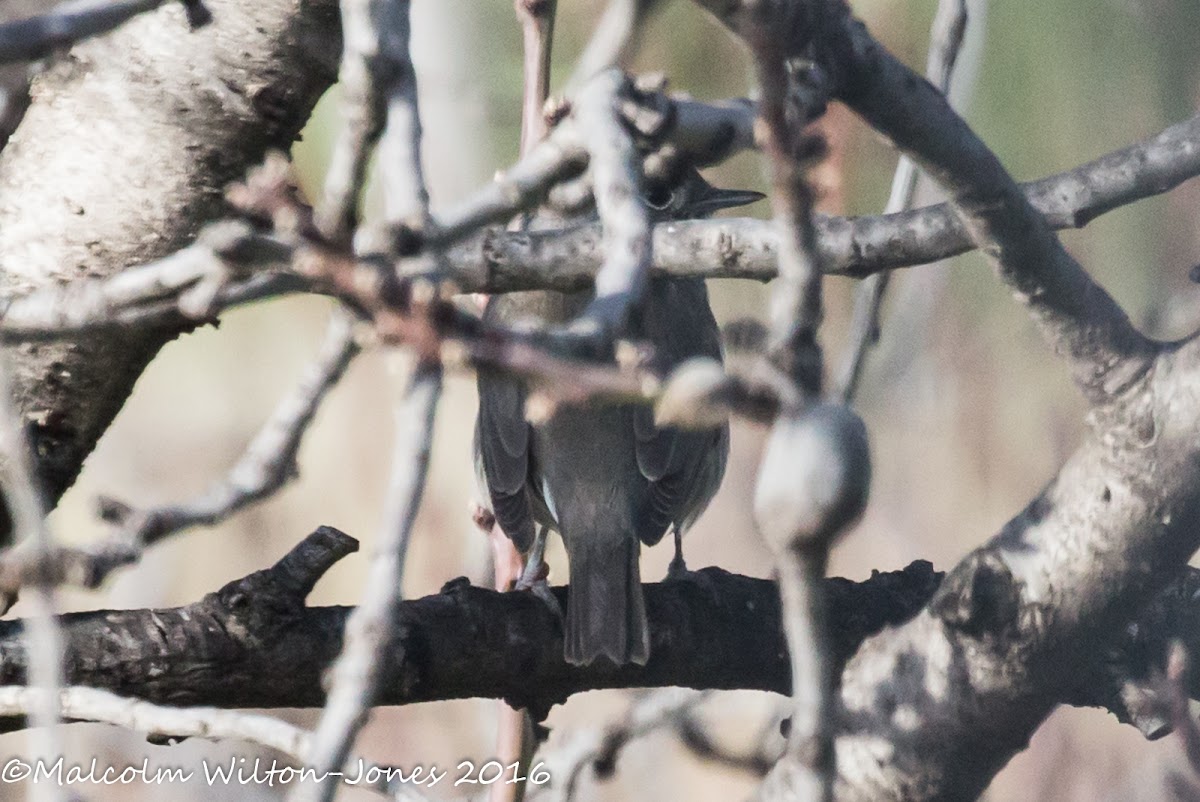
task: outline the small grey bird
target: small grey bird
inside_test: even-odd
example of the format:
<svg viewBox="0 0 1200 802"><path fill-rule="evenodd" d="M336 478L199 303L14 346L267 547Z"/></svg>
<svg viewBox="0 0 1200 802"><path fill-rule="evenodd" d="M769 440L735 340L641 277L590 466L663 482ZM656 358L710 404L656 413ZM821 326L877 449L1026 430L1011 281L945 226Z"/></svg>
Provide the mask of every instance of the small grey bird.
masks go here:
<svg viewBox="0 0 1200 802"><path fill-rule="evenodd" d="M525 389L518 379L480 373L478 382L480 404L476 430L476 469L499 526L528 561L522 584L529 584L541 568L547 528L561 533L569 560L569 594L565 622L565 659L572 664L587 664L604 655L614 664L645 663L649 656L649 638L639 570L640 544L656 545L670 527L674 529L676 553L670 574L684 572L680 538L706 508L722 480L728 449L728 426L700 432L656 427L649 405L611 404L564 406L539 425L528 424L524 413ZM641 308L632 318L628 337L650 343L661 368L668 370L692 357L721 358L720 338L703 279L690 278L652 278ZM746 204L763 197L760 193L717 189L691 168L672 191L654 191L645 199L655 220L704 218L718 210ZM591 290L572 294L536 291L494 296L487 305L484 318L512 323L531 318L556 323L572 320L594 296Z"/></svg>

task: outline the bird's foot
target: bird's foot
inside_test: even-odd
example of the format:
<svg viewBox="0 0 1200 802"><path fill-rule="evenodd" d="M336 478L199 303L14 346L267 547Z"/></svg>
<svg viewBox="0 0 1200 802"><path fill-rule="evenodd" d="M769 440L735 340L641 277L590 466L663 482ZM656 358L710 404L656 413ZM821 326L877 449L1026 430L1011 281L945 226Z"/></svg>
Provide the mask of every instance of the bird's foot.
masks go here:
<svg viewBox="0 0 1200 802"><path fill-rule="evenodd" d="M551 590L548 580L542 577L524 586L519 582L516 589L528 591L545 604L553 615L561 621L565 621L565 615L564 610Z"/></svg>
<svg viewBox="0 0 1200 802"><path fill-rule="evenodd" d="M542 560L536 560L530 559L525 564L515 584L514 590L531 590L539 582L545 583L548 577L549 565Z"/></svg>
<svg viewBox="0 0 1200 802"><path fill-rule="evenodd" d="M715 593L715 586L707 574L689 569L682 557L677 555L669 565L665 581L670 582L683 581L692 583L708 593Z"/></svg>
<svg viewBox="0 0 1200 802"><path fill-rule="evenodd" d="M666 577L666 581L677 581L691 578L693 574L687 567L686 563L681 554L677 553L670 562Z"/></svg>

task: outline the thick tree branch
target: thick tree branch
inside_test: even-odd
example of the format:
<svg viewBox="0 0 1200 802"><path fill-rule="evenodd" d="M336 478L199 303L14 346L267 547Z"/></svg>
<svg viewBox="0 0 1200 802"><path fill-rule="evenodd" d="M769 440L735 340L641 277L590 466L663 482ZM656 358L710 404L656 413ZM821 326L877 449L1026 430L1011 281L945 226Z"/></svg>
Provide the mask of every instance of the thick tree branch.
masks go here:
<svg viewBox="0 0 1200 802"><path fill-rule="evenodd" d="M213 24L189 33L181 6L170 4L131 21L109 35L82 43L34 83L32 104L20 128L0 157L0 290L6 298L81 277L103 277L177 251L223 209L222 188L260 160L266 148L290 145L318 97L334 78L339 39L334 0L265 0L253 3L212 0ZM51 501L71 484L87 454L123 403L139 373L162 344L189 326L177 321L160 328L113 328L67 342L23 344L8 350L16 365L13 380L19 409L33 436L39 477Z"/></svg>
<svg viewBox="0 0 1200 802"><path fill-rule="evenodd" d="M110 31L137 15L156 9L169 0L72 0L61 4L44 14L0 25L0 64L33 60L46 57L81 40ZM197 27L211 21L211 16L199 0L183 0L190 25Z"/></svg>
<svg viewBox="0 0 1200 802"><path fill-rule="evenodd" d="M1022 186L1025 196L1054 229L1079 228L1109 211L1167 191L1200 174L1200 114L1149 139L1111 153L1073 169ZM565 232L507 232L491 229L451 250L448 257L452 277L465 291L500 292L538 288L572 290L587 286L604 259L599 225L583 225ZM816 215L817 244L825 272L861 278L879 271L939 261L975 249L966 229L947 202L897 214L851 218ZM777 239L770 222L740 218L666 223L655 226L651 270L659 274L702 275L708 278L744 278L766 281L776 277Z"/></svg>
<svg viewBox="0 0 1200 802"><path fill-rule="evenodd" d="M839 97L918 159L950 192L972 238L985 250L1018 298L1029 306L1048 340L1067 358L1078 383L1093 403L1091 435L1045 490L998 535L957 566L927 607L909 624L868 639L842 673L842 731L838 739L839 800L945 800L974 798L1028 738L1101 645L1115 642L1124 624L1180 572L1200 542L1200 340L1167 347L1152 343L1135 331L1121 309L1069 256L996 159L953 112L934 89L888 54L840 2L817 2L819 24L794 28L793 53L812 51L834 79ZM740 4L704 3L745 36L748 11Z"/></svg>
<svg viewBox="0 0 1200 802"><path fill-rule="evenodd" d="M572 694L597 688L674 686L721 689L745 688L788 693L790 680L776 584L709 568L701 570L705 582L664 582L645 586L655 655L645 667L570 667L561 657L561 625L545 604L529 593L500 593L455 579L436 595L402 603L394 623L395 637L383 663L378 705L473 697L503 698L540 716ZM325 570L358 548L355 539L325 526L308 537L272 567L240 579L186 607L150 610L103 610L61 615L66 653L66 681L162 704L234 708L311 707L323 704L322 674L340 651L344 626L352 607L305 607L304 599ZM1191 570L1149 606L1130 633L1074 676L1058 701L1074 705L1107 706L1125 721L1139 721L1123 703L1131 688L1144 688L1164 664L1168 641L1180 636L1194 653L1200 651L1200 570ZM867 636L910 619L935 594L944 576L920 560L901 571L876 574L861 583L836 578L823 580L830 615L831 657L839 664L847 661ZM0 685L26 685L28 660L25 621L0 621ZM1200 699L1200 684L1194 676L1188 693ZM561 604L566 604L566 588L552 589ZM1145 709L1162 719L1162 707L1149 706ZM1156 737L1168 729L1142 727Z"/></svg>
<svg viewBox="0 0 1200 802"><path fill-rule="evenodd" d="M1134 328L1120 306L1073 259L994 154L957 115L940 92L892 56L836 3L821 3L830 17L818 32L822 63L838 73L838 94L846 104L913 158L952 196L952 204L974 242L985 251L1002 279L1029 310L1054 348L1067 358L1077 384L1093 403L1105 402L1116 396L1149 367L1156 348Z"/></svg>
<svg viewBox="0 0 1200 802"><path fill-rule="evenodd" d="M212 226L200 241L157 262L130 268L108 279L86 279L63 286L50 286L9 301L0 318L0 342L58 338L64 333L103 330L140 322L183 328L197 323L178 308L203 305L179 302L199 287L218 282L231 263L235 272L254 270L258 275L221 285L201 319L229 305L297 291L313 291L311 282L283 271L294 254L294 245L254 233L242 224ZM1026 196L1056 229L1084 226L1104 212L1171 189L1200 173L1200 114L1148 140L1117 151L1069 171L1024 185ZM589 286L605 258L600 225L583 225L563 231L507 232L493 228L452 249L447 256L448 277L464 291L503 292L530 289L577 290ZM905 213L854 218L816 216L817 242L826 272L861 277L882 270L935 261L973 249L965 229L945 203ZM769 280L776 275L776 236L769 221L743 219L670 222L655 226L651 270L657 274ZM701 116L708 116L712 107L705 106Z"/></svg>

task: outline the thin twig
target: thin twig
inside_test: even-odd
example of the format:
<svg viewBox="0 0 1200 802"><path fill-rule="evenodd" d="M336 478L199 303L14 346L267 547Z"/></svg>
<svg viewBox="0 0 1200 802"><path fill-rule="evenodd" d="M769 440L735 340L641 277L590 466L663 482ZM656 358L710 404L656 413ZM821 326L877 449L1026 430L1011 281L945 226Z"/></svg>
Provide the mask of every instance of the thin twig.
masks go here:
<svg viewBox="0 0 1200 802"><path fill-rule="evenodd" d="M846 528L844 504L860 501L853 492L863 466L853 465L840 450L857 445L836 409L819 406L812 408L789 406L776 422L760 467L755 492L756 524L774 552L792 671L792 725L786 752L759 790L762 798L832 802L835 778L833 703L835 686L822 584L832 540ZM817 399L822 391L823 358L817 335L822 316L822 271L812 215L813 193L805 178L805 163L820 152L820 144L808 139L788 113L789 75L783 41L786 15L763 5L750 10L754 18L745 35L755 56L761 90L759 140L770 165L772 207L779 238L779 281L771 303L770 352L776 363L790 376L802 398ZM812 76L817 99L822 94L819 76Z"/></svg>
<svg viewBox="0 0 1200 802"><path fill-rule="evenodd" d="M622 73L612 69L591 80L576 100L576 112L587 146L596 205L604 231L605 261L594 281L595 295L580 319L572 327L584 322L588 331L598 331L610 337L620 334L632 309L639 303L648 283L652 244L649 214L640 193L640 165L636 149L628 132L621 124L617 105L626 83Z"/></svg>
<svg viewBox="0 0 1200 802"><path fill-rule="evenodd" d="M367 164L387 125L387 145L381 144L380 159L387 183L394 187L401 182L407 184L403 191L385 193L386 218L391 222L423 214L428 202L418 156L412 143L419 141L420 126L415 104L416 93L415 76L408 52L409 30L409 3L405 0L342 0L343 57L339 77L344 97L342 108L344 123L335 146L326 178L323 200L315 215L315 224L327 242L346 245L357 227L359 201L366 175Z"/></svg>
<svg viewBox="0 0 1200 802"><path fill-rule="evenodd" d="M533 145L545 138L547 129L544 109L549 93L553 35L557 4L557 0L515 0L514 6L523 33L523 76L521 138L519 152L522 157L529 153Z"/></svg>
<svg viewBox="0 0 1200 802"><path fill-rule="evenodd" d="M345 762L356 733L361 728L375 699L381 672L380 661L393 636L392 623L402 597L401 588L406 545L424 487L433 432L434 415L441 388L441 368L433 365L418 365L403 403L397 411L393 473L389 485L391 504L372 560L362 599L346 623L345 646L330 670L330 691L315 735L311 761L318 770L329 771ZM319 799L329 802L333 787L300 789L295 800Z"/></svg>
<svg viewBox="0 0 1200 802"><path fill-rule="evenodd" d="M210 740L234 739L281 752L302 764L295 771L295 783L339 787L345 778L359 777L359 758L347 759L344 769L329 776L322 775L304 765L312 749L312 734L273 716L207 707L167 707L89 687L72 686L60 689L58 696L63 717L71 720L110 724L165 740L197 737ZM2 686L0 690L0 716L12 717L29 715L39 702L33 689L22 686ZM385 766L375 775L366 775L355 785L398 800L422 800L426 797L396 782L387 782ZM54 786L52 782L39 783Z"/></svg>
<svg viewBox="0 0 1200 802"><path fill-rule="evenodd" d="M762 94L758 131L761 148L768 159L772 189L770 198L779 247L778 259L780 280L771 300L771 349L781 366L807 395L815 397L821 393L823 365L816 332L822 317L822 277L812 216L813 194L804 177L805 161L817 154L819 145L791 126L788 118L789 76L772 13L763 10L764 18L749 41L756 57L757 72Z"/></svg>
<svg viewBox="0 0 1200 802"><path fill-rule="evenodd" d="M1077 386L1092 405L1110 404L1149 371L1159 348L1134 327L1123 309L1068 252L995 155L962 118L949 105L942 94L876 43L865 29L838 15L822 35L842 37L844 63L836 66L852 79L839 89L842 99L871 125L920 162L925 171L949 192L953 206L976 244L984 250L997 273L1018 300L1026 306L1046 341L1066 360ZM830 13L842 15L845 8L830 3Z"/></svg>
<svg viewBox="0 0 1200 802"><path fill-rule="evenodd" d="M698 759L749 774L754 777L764 777L778 761L782 750L775 744L779 742L779 721L775 713L768 717L760 733L753 741L753 749L746 751L734 751L720 744L694 710L689 710L681 713L674 725L674 732L680 743Z"/></svg>
<svg viewBox="0 0 1200 802"><path fill-rule="evenodd" d="M76 42L111 31L139 14L154 10L170 0L72 0L61 4L45 14L0 25L0 64L41 59L67 49ZM183 0L190 27L197 28L211 21L211 15L199 0Z"/></svg>
<svg viewBox="0 0 1200 802"><path fill-rule="evenodd" d="M519 155L523 160L547 136L548 122L545 114L550 85L554 26L558 0L514 0L514 9L522 30L523 52L522 106ZM537 746L534 724L528 711L516 708L502 700L497 703L497 735L495 752L502 764L527 764ZM488 509L491 522L486 528L491 543L493 583L497 590L506 590L519 578L524 559ZM525 778L512 783L494 784L488 791L488 802L522 802L526 793L528 776L520 775ZM513 218L508 228L515 231L527 229L531 215L524 214ZM488 296L479 296L478 300L485 304Z"/></svg>
<svg viewBox="0 0 1200 802"><path fill-rule="evenodd" d="M102 500L104 517L123 527L122 539L139 548L151 545L181 530L200 525L211 526L246 506L271 496L297 474L296 459L302 439L326 395L337 383L360 348L354 338L353 321L347 310L335 309L318 356L306 369L301 381L281 401L229 473L202 496L187 503L139 510L109 499Z"/></svg>
<svg viewBox="0 0 1200 802"><path fill-rule="evenodd" d="M207 320L229 303L254 301L265 293L280 294L298 289L296 279L281 281L278 271L286 269L295 251L295 245L257 232L244 221L223 221L207 226L193 244L159 260L123 270L103 279L85 279L4 300L0 320L0 337L6 342L25 342L83 333L102 328L192 319L196 321Z"/></svg>
<svg viewBox="0 0 1200 802"><path fill-rule="evenodd" d="M319 768L340 766L345 760L377 694L384 654L391 642L392 627L402 595L403 572L411 531L424 490L433 433L435 411L442 387L442 366L417 347L418 361L403 400L396 406L392 472L382 528L361 602L347 622L345 644L332 669L327 701L314 737L313 762ZM348 28L343 66L370 53L369 64L353 68L360 109L386 110L386 118L375 117L365 135L345 134L346 146L355 152L345 160L361 168L335 177L327 213L341 239L347 239L355 222L353 198L360 192L365 162L385 120L380 151L382 161L393 161L383 171L386 222L398 231L418 235L414 241L401 234L393 244L401 256L408 256L424 230L428 215L428 200L420 160L421 128L415 77L409 52L410 26L408 0L343 0L343 19ZM331 801L333 787L300 789L293 799ZM350 190L338 189L337 181L353 180Z"/></svg>
<svg viewBox="0 0 1200 802"><path fill-rule="evenodd" d="M642 694L629 708L621 721L602 729L590 729L573 733L569 742L557 749L537 756L538 762L544 762L555 782L530 795L534 799L559 800L569 802L577 797L584 775L590 769L596 779L604 780L613 777L620 751L631 742L673 726L680 716L702 704L711 696L711 692L672 688L666 688Z"/></svg>
<svg viewBox="0 0 1200 802"><path fill-rule="evenodd" d="M890 271L880 271L864 279L857 290L850 332L850 342L841 372L840 384L843 403L851 403L857 389L868 349L878 341L880 332L880 312L889 282ZM948 97L951 79L958 54L964 40L968 18L966 0L940 0L932 26L931 39L926 68L926 77ZM884 214L892 214L909 209L912 205L919 175L914 161L902 153L897 165Z"/></svg>
<svg viewBox="0 0 1200 802"><path fill-rule="evenodd" d="M5 358L0 366L0 484L3 490L3 502L13 538L35 568L27 595L31 608L29 636L29 675L34 753L45 758L61 754L58 729L61 712L59 708L58 692L62 683L63 659L62 633L56 618L56 601L53 583L47 580L45 568L55 547L54 539L45 524L45 509L41 495L35 483L25 430L11 400L10 361ZM65 790L51 783L34 786L32 798L46 802L65 798ZM4 602L7 609L14 591Z"/></svg>
<svg viewBox="0 0 1200 802"><path fill-rule="evenodd" d="M431 244L448 246L472 234L485 225L503 222L541 202L555 185L581 174L588 165L588 140L591 134L570 114L558 122L545 138L531 144L529 150L513 166L499 174L494 181L448 211L435 215L435 224L426 237ZM652 148L667 142L685 159L702 166L717 163L742 150L753 147L754 106L747 101L736 99L709 104L656 91L642 91L636 84L623 90L632 102L618 107L624 119L637 131L641 148Z"/></svg>
<svg viewBox="0 0 1200 802"><path fill-rule="evenodd" d="M353 337L353 322L346 311L336 309L318 358L308 368L297 386L280 403L233 468L204 495L189 502L140 510L106 496L100 499L101 516L120 527L120 533L97 543L79 547L55 545L40 569L25 549L16 548L0 554L0 595L14 596L18 589L40 574L47 583L97 588L116 569L138 562L145 548L188 528L215 524L248 505L271 496L297 474L296 456L302 439L326 394L339 380L359 348Z"/></svg>
<svg viewBox="0 0 1200 802"><path fill-rule="evenodd" d="M660 4L661 0L610 0L586 47L567 82L568 92L580 88L602 72L615 67L621 67L632 53L648 15Z"/></svg>

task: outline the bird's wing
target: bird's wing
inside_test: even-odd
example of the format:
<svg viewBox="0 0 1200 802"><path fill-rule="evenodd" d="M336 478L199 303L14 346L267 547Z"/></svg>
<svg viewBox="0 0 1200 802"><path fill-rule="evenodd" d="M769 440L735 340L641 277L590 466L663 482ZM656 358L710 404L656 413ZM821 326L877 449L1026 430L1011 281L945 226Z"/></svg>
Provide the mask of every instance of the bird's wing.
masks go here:
<svg viewBox="0 0 1200 802"><path fill-rule="evenodd" d="M521 551L527 551L533 543L534 521L527 482L530 472L530 427L524 416L525 393L519 382L509 377L481 375L478 380L479 398L479 413L476 432L476 447L495 516L502 529Z"/></svg>
<svg viewBox="0 0 1200 802"><path fill-rule="evenodd" d="M639 538L650 546L658 542L671 525L691 522L707 504L715 488L708 489L709 481L700 482L705 487L697 487L697 482L715 471L719 476L724 467L726 441L722 432L706 431L684 431L671 427L655 427L653 409L643 406L634 410L635 442L638 466L649 484L646 502L638 518ZM651 282L640 319L640 335L653 344L657 356L664 366L672 367L692 357L721 358L719 331L708 303L707 293L702 280L667 280Z"/></svg>

